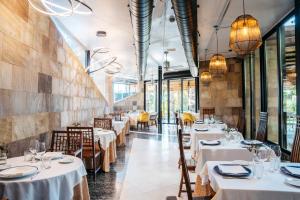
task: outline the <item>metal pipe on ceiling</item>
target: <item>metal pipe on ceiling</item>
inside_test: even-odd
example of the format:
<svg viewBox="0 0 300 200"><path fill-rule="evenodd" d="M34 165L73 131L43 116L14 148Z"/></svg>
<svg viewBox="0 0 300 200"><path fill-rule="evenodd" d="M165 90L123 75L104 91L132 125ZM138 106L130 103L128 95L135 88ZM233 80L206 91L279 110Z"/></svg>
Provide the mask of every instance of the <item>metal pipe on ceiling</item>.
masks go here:
<svg viewBox="0 0 300 200"><path fill-rule="evenodd" d="M193 77L197 77L198 75L197 60L197 10L196 12L197 6L197 1L193 0L171 0L175 15L178 27L181 37L182 43L189 68L191 73Z"/></svg>
<svg viewBox="0 0 300 200"><path fill-rule="evenodd" d="M153 7L153 0L130 0L129 3L129 10L133 29L134 41L136 56L136 61L140 78L141 81L145 75L145 69L147 64L147 60L148 52L150 41L150 36L151 26Z"/></svg>

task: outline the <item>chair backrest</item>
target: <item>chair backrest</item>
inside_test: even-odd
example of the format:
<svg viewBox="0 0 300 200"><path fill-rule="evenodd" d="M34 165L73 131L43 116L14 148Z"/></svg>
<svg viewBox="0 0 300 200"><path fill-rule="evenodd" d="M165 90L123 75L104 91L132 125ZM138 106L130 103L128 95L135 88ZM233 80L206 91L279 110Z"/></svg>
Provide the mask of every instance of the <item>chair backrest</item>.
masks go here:
<svg viewBox="0 0 300 200"><path fill-rule="evenodd" d="M91 151L95 152L94 134L93 127L67 127L67 131L72 132L77 131L82 132L83 138L83 148L86 150L93 150Z"/></svg>
<svg viewBox="0 0 300 200"><path fill-rule="evenodd" d="M108 130L112 130L112 119L110 118L94 118L94 127L97 128L102 128Z"/></svg>
<svg viewBox="0 0 300 200"><path fill-rule="evenodd" d="M193 199L192 195L192 191L190 179L186 162L184 151L182 135L182 131L180 128L178 131L178 140L180 153L180 157L182 173L186 187L186 191L188 196L188 200L192 200Z"/></svg>
<svg viewBox="0 0 300 200"><path fill-rule="evenodd" d="M202 113L202 118L204 121L204 116L207 115L215 115L215 108L203 108Z"/></svg>
<svg viewBox="0 0 300 200"><path fill-rule="evenodd" d="M69 152L73 152L73 153L83 148L83 135L81 131L68 131L68 150Z"/></svg>
<svg viewBox="0 0 300 200"><path fill-rule="evenodd" d="M243 109L239 116L239 118L237 124L237 128L240 133L242 133L242 134L245 139L245 122L246 124L245 117L245 112Z"/></svg>
<svg viewBox="0 0 300 200"><path fill-rule="evenodd" d="M65 154L70 154L70 152L74 152L80 149L82 149L83 141L83 137L82 132L78 131L53 131L52 134L51 147L51 151L60 151L64 153Z"/></svg>
<svg viewBox="0 0 300 200"><path fill-rule="evenodd" d="M256 140L258 140L264 142L267 140L267 133L268 117L268 113L266 112L260 112L260 117L258 129L256 135Z"/></svg>
<svg viewBox="0 0 300 200"><path fill-rule="evenodd" d="M151 114L150 116L150 120L156 120L157 118L157 114Z"/></svg>
<svg viewBox="0 0 300 200"><path fill-rule="evenodd" d="M52 134L51 147L51 151L59 151L65 153L63 154L68 154L68 131L53 131Z"/></svg>
<svg viewBox="0 0 300 200"><path fill-rule="evenodd" d="M295 133L294 140L291 153L290 161L293 162L298 162L296 163L300 162L300 116L297 116L296 130Z"/></svg>

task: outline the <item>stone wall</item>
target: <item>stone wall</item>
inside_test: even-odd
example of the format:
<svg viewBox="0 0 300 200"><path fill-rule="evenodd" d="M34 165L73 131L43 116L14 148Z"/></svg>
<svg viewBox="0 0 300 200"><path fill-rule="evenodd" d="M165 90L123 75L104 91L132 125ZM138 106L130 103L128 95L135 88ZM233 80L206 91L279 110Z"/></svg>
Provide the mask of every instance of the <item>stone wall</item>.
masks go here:
<svg viewBox="0 0 300 200"><path fill-rule="evenodd" d="M234 58L230 58L226 60L227 64L227 71L226 75L221 78L213 78L212 82L209 86L205 86L200 82L200 106L201 110L207 107L215 107L216 116L220 118L231 126L236 126L239 114L242 109L242 61L238 59ZM207 70L207 67L204 62L201 62L200 73L205 69Z"/></svg>
<svg viewBox="0 0 300 200"><path fill-rule="evenodd" d="M128 97L120 101L114 103L114 108L113 106L114 111L134 111L134 108L136 108L136 110L143 110L144 108L144 93L142 92L140 92L136 94Z"/></svg>
<svg viewBox="0 0 300 200"><path fill-rule="evenodd" d="M40 14L33 10L25 0L0 0L0 109L0 143L8 143L10 152L9 156L20 155L28 144L31 137L41 137L47 139L51 130L61 128L76 122L86 121L92 118L93 116L102 114L107 103L91 78L85 73L81 64L58 32L55 26L49 17Z"/></svg>

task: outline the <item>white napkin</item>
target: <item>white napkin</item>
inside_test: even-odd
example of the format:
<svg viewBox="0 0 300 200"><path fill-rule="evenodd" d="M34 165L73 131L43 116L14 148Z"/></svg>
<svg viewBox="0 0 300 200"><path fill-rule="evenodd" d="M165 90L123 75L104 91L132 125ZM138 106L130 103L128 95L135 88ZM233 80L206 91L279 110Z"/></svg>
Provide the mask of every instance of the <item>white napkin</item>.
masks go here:
<svg viewBox="0 0 300 200"><path fill-rule="evenodd" d="M242 166L238 165L218 165L219 168L221 172L226 173L239 174L243 173L247 173L247 172Z"/></svg>
<svg viewBox="0 0 300 200"><path fill-rule="evenodd" d="M300 168L295 167L291 167L287 166L285 167L290 173L300 175Z"/></svg>
<svg viewBox="0 0 300 200"><path fill-rule="evenodd" d="M0 177L10 178L15 177L19 177L29 175L34 173L38 170L37 169L36 167L28 166L18 166L20 167L15 167L4 170L0 172Z"/></svg>

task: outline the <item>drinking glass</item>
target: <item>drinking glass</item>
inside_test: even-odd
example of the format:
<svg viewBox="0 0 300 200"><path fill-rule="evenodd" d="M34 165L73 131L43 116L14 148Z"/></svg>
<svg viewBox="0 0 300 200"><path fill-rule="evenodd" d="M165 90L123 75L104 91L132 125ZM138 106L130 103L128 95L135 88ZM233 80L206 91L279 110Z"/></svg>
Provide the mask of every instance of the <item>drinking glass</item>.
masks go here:
<svg viewBox="0 0 300 200"><path fill-rule="evenodd" d="M257 161L255 161L254 170L254 177L257 179L261 179L263 177L264 171L264 162L263 162L259 160Z"/></svg>
<svg viewBox="0 0 300 200"><path fill-rule="evenodd" d="M43 156L42 159L42 167L43 169L47 169L51 168L51 157L49 156Z"/></svg>
<svg viewBox="0 0 300 200"><path fill-rule="evenodd" d="M29 150L32 154L32 158L31 162L36 162L35 158L37 154L37 152L39 148L39 141L35 139L33 140L31 140L30 143Z"/></svg>
<svg viewBox="0 0 300 200"><path fill-rule="evenodd" d="M29 150L25 150L24 153L24 161L26 161L27 162L32 160L32 156L33 156L31 152Z"/></svg>
<svg viewBox="0 0 300 200"><path fill-rule="evenodd" d="M261 162L265 162L265 161L269 160L270 156L270 151L267 149L259 149L258 151L257 149L257 154L258 158Z"/></svg>
<svg viewBox="0 0 300 200"><path fill-rule="evenodd" d="M281 149L279 145L272 145L271 147L272 151L270 157L270 171L275 171L275 172L279 170L281 161Z"/></svg>

